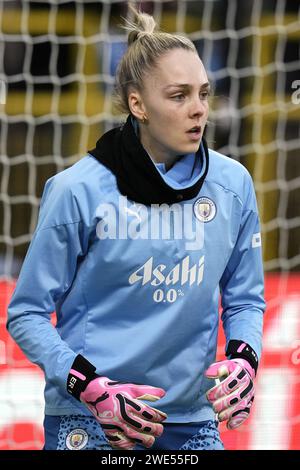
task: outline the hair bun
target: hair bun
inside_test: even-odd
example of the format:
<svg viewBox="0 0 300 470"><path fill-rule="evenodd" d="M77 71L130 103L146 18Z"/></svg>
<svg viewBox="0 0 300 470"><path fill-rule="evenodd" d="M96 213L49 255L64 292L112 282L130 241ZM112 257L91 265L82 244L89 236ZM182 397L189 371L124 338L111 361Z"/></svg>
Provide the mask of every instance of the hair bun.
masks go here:
<svg viewBox="0 0 300 470"><path fill-rule="evenodd" d="M153 35L153 32L144 31L138 30L133 30L135 31L131 31L128 36L128 45L130 45L139 39L140 39L146 36Z"/></svg>
<svg viewBox="0 0 300 470"><path fill-rule="evenodd" d="M128 34L128 45L132 44L138 39L147 35L151 35L155 31L156 27L156 23L153 17L145 13L139 12L129 3L129 8L134 16L133 20L125 19L125 25L123 28L127 30Z"/></svg>

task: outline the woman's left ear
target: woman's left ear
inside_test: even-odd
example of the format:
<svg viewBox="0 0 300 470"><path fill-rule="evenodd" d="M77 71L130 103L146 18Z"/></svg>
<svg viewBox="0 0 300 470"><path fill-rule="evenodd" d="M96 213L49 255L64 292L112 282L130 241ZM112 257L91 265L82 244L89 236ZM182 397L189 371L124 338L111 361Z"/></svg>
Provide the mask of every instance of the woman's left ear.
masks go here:
<svg viewBox="0 0 300 470"><path fill-rule="evenodd" d="M147 119L145 112L144 105L141 96L138 91L133 90L135 91L130 92L128 96L128 105L130 110L134 117L135 117L142 122L144 122L144 119Z"/></svg>

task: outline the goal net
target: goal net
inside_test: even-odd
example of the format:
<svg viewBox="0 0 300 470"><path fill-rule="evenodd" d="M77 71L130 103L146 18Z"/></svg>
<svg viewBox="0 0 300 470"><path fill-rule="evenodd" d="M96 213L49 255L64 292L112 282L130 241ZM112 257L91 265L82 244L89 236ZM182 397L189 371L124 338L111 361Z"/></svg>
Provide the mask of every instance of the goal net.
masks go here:
<svg viewBox="0 0 300 470"><path fill-rule="evenodd" d="M209 146L239 161L249 169L254 180L261 217L268 306L265 325L264 353L257 382L257 393L253 413L248 423L236 431L229 433L221 426L223 438L228 448L268 449L299 448L300 430L299 374L300 351L300 255L299 250L300 228L299 202L300 190L300 63L299 56L300 22L299 2L288 0L255 0L248 2L233 0L158 0L138 2L145 11L154 15L161 29L170 32L184 33L194 42L215 89L206 136ZM100 135L123 120L112 105L112 92L116 67L126 48L126 36L119 26L127 12L126 1L44 0L2 0L0 4L0 175L0 435L0 449L26 449L42 447L43 377L39 370L28 362L5 332L6 309L25 254L35 228L42 189L47 179L71 165L92 148ZM219 353L223 350L223 339L221 335ZM18 399L21 389L23 400Z"/></svg>

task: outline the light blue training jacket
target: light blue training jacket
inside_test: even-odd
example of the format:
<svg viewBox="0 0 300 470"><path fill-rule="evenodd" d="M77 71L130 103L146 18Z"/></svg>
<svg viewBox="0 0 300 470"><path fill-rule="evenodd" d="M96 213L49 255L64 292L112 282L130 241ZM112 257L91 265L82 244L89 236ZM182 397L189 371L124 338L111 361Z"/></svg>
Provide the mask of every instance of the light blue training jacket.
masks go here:
<svg viewBox="0 0 300 470"><path fill-rule="evenodd" d="M47 180L42 198L38 224L22 268L8 311L8 330L31 361L39 365L46 372L45 413L51 415L90 414L84 406L66 392L66 382L69 370L77 354L81 354L97 367L97 372L114 380L152 385L166 389L166 396L153 405L168 414L167 422L196 422L214 418L214 413L204 394L214 383L204 377L204 371L215 360L219 319L218 305L221 292L223 310L222 317L227 343L231 339L246 341L260 357L264 303L260 232L256 201L251 178L243 165L209 149L210 164L207 176L197 198L175 204L147 207L129 200L120 194L113 174L89 154L71 167ZM161 165L156 165L166 182L176 188L185 187L195 182L201 171L190 156L186 154L168 171ZM54 310L57 315L57 326L53 327L49 318Z"/></svg>

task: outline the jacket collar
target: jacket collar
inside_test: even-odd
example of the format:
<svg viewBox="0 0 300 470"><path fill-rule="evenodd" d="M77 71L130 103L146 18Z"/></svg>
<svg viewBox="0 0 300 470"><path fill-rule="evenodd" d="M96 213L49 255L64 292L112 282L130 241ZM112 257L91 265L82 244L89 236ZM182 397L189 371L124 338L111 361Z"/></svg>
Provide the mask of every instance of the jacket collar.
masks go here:
<svg viewBox="0 0 300 470"><path fill-rule="evenodd" d="M197 196L200 191L208 171L209 165L209 157L207 145L205 139L203 138L195 157L201 159L201 172L196 182L190 186L180 189L174 189L165 182L138 138L133 126L131 116L129 115L124 125L106 132L97 142L95 148L88 152L94 157L111 171L112 171L116 178L118 188L121 194L132 200L146 205L167 203L170 204L186 200L192 199Z"/></svg>

